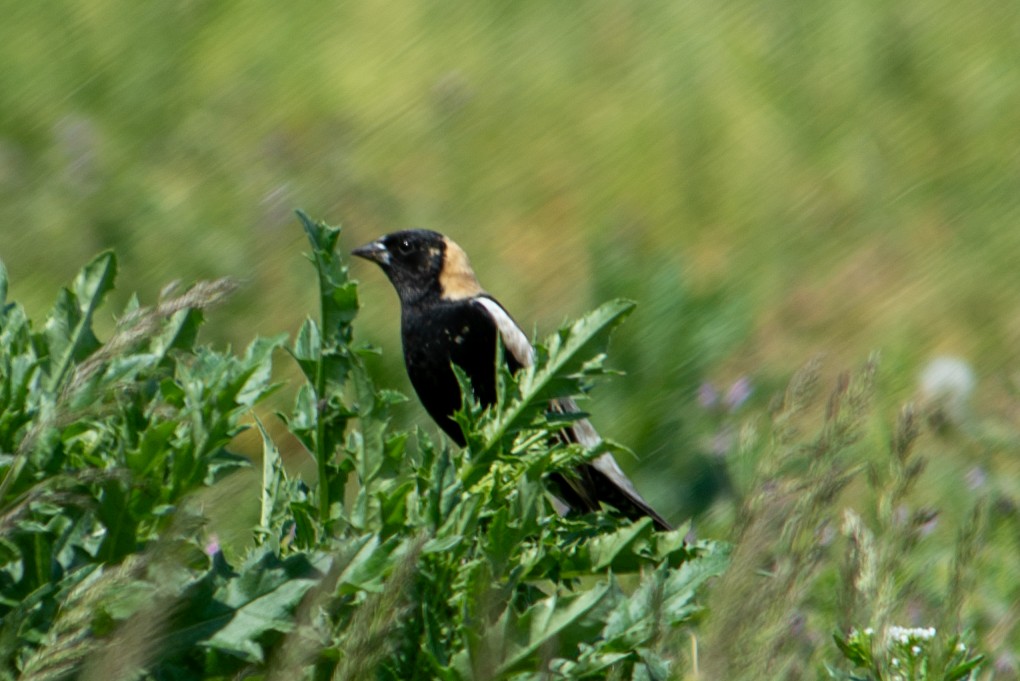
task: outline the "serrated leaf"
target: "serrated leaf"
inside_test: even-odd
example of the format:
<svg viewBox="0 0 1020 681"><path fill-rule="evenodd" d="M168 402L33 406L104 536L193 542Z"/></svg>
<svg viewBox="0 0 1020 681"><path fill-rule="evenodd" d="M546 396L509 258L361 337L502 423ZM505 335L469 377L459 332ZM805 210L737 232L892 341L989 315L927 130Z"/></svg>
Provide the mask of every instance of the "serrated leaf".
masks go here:
<svg viewBox="0 0 1020 681"><path fill-rule="evenodd" d="M258 337L247 347L243 360L250 367L243 384L238 391L236 399L237 404L250 407L267 395L272 389L270 385L272 370L272 354L277 348L281 347L286 339L286 334L280 334L272 337Z"/></svg>
<svg viewBox="0 0 1020 681"><path fill-rule="evenodd" d="M149 350L163 361L171 350L179 350L190 351L193 347L203 320L202 310L192 309L185 309L176 312L170 316L158 333L149 340Z"/></svg>
<svg viewBox="0 0 1020 681"><path fill-rule="evenodd" d="M686 620L692 612L693 599L696 591L710 579L722 575L729 565L729 556L727 550L719 550L702 555L686 562L678 568L669 571L664 590L662 607L663 615L669 624L676 625Z"/></svg>
<svg viewBox="0 0 1020 681"><path fill-rule="evenodd" d="M465 429L473 459L461 472L461 479L468 488L474 486L487 471L493 459L503 450L510 451L509 441L517 431L531 424L537 416L545 414L550 399L568 397L580 392L586 377L604 372L601 368L601 357L612 331L634 308L634 302L620 299L606 303L550 337L546 346L539 346L537 363L519 371L515 378L503 373L502 381L516 384L517 389L508 403L501 397L495 410L489 410L479 425L475 425L480 409L475 403L467 403L454 417ZM466 377L454 366L454 371L462 385L462 394L469 394L464 388ZM557 424L544 419L548 428L555 430Z"/></svg>
<svg viewBox="0 0 1020 681"><path fill-rule="evenodd" d="M49 390L56 390L63 382L72 364L85 358L100 345L92 330L93 316L107 293L112 290L116 272L116 259L111 251L98 256L85 266L74 279L70 288L61 291L44 327L50 358L50 372L48 386Z"/></svg>
<svg viewBox="0 0 1020 681"><path fill-rule="evenodd" d="M321 341L318 325L311 319L305 319L300 328L292 346L287 349L298 364L307 381L314 385L317 378L316 373L320 353Z"/></svg>
<svg viewBox="0 0 1020 681"><path fill-rule="evenodd" d="M653 651L647 648L640 648L638 652L641 662L635 665L632 677L632 681L665 681L669 678L670 666L669 660L660 656Z"/></svg>
<svg viewBox="0 0 1020 681"><path fill-rule="evenodd" d="M591 559L591 569L598 571L606 569L619 559L621 553L633 550L634 544L643 538L648 539L652 533L652 522L650 518L642 518L638 521L627 525L608 535L602 535L591 539L587 546Z"/></svg>
<svg viewBox="0 0 1020 681"><path fill-rule="evenodd" d="M382 590L385 575L389 573L393 563L393 553L400 543L399 538L393 537L382 543L377 535L364 535L355 541L356 551L342 571L338 579L337 589L340 594L347 594L359 590L377 592Z"/></svg>
<svg viewBox="0 0 1020 681"><path fill-rule="evenodd" d="M207 640L204 645L231 653L249 662L261 662L263 658L262 646L257 640L268 631L289 632L294 628L295 624L291 614L306 592L317 583L317 579L292 579L278 585L272 592L254 599L237 610L228 624Z"/></svg>
<svg viewBox="0 0 1020 681"><path fill-rule="evenodd" d="M548 360L522 372L519 379L520 388L525 401L543 401L572 394L574 384L566 379L585 368L596 356L605 351L611 331L632 312L635 306L633 301L618 299L605 303L595 310L585 315L565 329L561 329L548 340L546 346Z"/></svg>
<svg viewBox="0 0 1020 681"><path fill-rule="evenodd" d="M272 521L278 507L278 497L284 478L283 463L278 449L266 430L261 420L256 415L254 419L263 443L260 509L259 532L267 537L272 530Z"/></svg>
<svg viewBox="0 0 1020 681"><path fill-rule="evenodd" d="M349 342L350 338L349 325L358 312L358 303L356 285L349 280L347 268L337 256L335 252L341 229L321 222L313 222L303 211L296 211L312 247L311 258L319 275L319 296L321 307L321 324L327 338L334 334L341 334L344 340Z"/></svg>
<svg viewBox="0 0 1020 681"><path fill-rule="evenodd" d="M679 569L669 569L665 564L646 576L631 595L621 600L608 618L601 637L614 649L634 649L648 644L663 625L676 626L688 620L699 609L694 600L695 592L709 579L723 573L727 562L711 554L685 562Z"/></svg>
<svg viewBox="0 0 1020 681"><path fill-rule="evenodd" d="M601 618L599 611L609 609L619 596L619 589L612 582L601 582L583 592L562 597L553 595L528 608L524 613L517 617L510 611L504 614L499 625L508 639L507 653L499 668L499 674L506 674L537 661L540 655L548 655L551 645L551 650L570 650L581 641L591 635L590 626Z"/></svg>
<svg viewBox="0 0 1020 681"><path fill-rule="evenodd" d="M255 553L242 567L239 575L229 580L214 593L213 600L222 609L210 608L209 614L217 614L205 624L214 626L222 621L213 634L201 642L203 646L224 651L250 662L260 662L263 658L263 651L258 639L269 631L286 632L293 629L294 621L292 615L294 609L308 590L318 583L329 559L320 556L311 562L306 555L296 555L283 561L269 553Z"/></svg>
<svg viewBox="0 0 1020 681"><path fill-rule="evenodd" d="M568 659L554 659L549 662L549 671L559 675L555 678L574 679L598 679L607 678L607 673L611 667L619 664L632 657L632 652L624 652L606 651L581 643L580 648L581 652L576 662ZM543 672L541 676L535 675L538 679L548 678L548 674Z"/></svg>

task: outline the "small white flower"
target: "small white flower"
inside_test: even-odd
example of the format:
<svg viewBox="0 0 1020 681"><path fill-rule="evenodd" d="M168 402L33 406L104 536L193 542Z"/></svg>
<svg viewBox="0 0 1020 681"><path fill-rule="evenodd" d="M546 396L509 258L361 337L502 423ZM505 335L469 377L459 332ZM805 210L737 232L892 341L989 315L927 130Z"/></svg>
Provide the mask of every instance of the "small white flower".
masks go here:
<svg viewBox="0 0 1020 681"><path fill-rule="evenodd" d="M896 626L894 625L889 627L889 637L893 640L905 644L910 643L912 639L923 640L929 640L935 637L936 631L934 627L920 628L911 628Z"/></svg>
<svg viewBox="0 0 1020 681"><path fill-rule="evenodd" d="M911 647L911 651L913 655L918 656L921 652L921 647L917 645L915 645Z"/></svg>

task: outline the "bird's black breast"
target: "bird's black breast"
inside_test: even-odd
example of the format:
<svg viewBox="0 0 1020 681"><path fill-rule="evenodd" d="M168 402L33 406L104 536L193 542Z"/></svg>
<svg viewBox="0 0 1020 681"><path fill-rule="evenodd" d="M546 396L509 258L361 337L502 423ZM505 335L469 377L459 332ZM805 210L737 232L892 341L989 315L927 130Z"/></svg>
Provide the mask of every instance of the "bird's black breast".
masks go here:
<svg viewBox="0 0 1020 681"><path fill-rule="evenodd" d="M433 304L402 312L402 337L406 367L414 389L428 412L452 439L463 446L464 439L459 427L450 417L462 405L459 385L451 367L451 363L461 367L471 380L476 399L485 407L494 403L496 398L496 325L485 309L469 300L438 301Z"/></svg>

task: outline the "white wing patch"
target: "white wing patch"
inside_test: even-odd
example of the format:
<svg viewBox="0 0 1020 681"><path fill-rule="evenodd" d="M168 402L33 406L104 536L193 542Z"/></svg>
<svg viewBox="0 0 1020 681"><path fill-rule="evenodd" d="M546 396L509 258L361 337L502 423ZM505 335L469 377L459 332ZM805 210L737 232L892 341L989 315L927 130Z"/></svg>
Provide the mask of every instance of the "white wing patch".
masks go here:
<svg viewBox="0 0 1020 681"><path fill-rule="evenodd" d="M493 320L500 334L504 347L516 360L522 366L531 366L535 360L535 352L526 335L501 305L494 300L484 296L474 297L473 302L482 306Z"/></svg>

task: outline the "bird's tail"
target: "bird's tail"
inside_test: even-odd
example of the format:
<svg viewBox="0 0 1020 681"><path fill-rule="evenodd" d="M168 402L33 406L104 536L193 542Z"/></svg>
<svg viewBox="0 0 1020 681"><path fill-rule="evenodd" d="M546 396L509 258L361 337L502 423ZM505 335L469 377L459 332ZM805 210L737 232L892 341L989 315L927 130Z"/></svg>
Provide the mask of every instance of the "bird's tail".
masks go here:
<svg viewBox="0 0 1020 681"><path fill-rule="evenodd" d="M649 505L617 463L611 453L605 452L594 459L591 463L578 466L571 476L562 475L556 480L563 500L575 510L597 511L601 501L614 507L626 516L634 520L647 516L653 519L659 530L668 531L674 528ZM597 448L603 440L588 420L582 417L560 432L560 437L567 442L575 442L587 448ZM580 413L577 404L570 398L554 399L550 404L551 411L558 413Z"/></svg>

